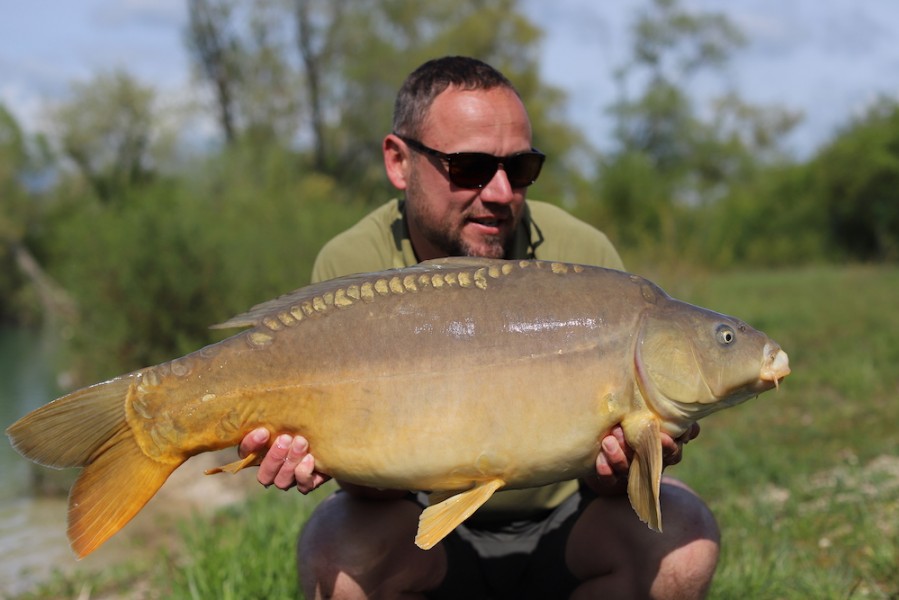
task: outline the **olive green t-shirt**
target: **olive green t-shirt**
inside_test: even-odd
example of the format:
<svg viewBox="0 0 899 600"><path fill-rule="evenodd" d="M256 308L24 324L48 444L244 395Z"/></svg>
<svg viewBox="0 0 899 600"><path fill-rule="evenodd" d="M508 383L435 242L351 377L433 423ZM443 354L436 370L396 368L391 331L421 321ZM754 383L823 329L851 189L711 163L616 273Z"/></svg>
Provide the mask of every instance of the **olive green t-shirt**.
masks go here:
<svg viewBox="0 0 899 600"><path fill-rule="evenodd" d="M341 233L325 244L315 260L312 273L312 283L352 274L412 266L419 262L413 250L404 219L403 201L394 199L370 213L351 228ZM528 200L525 213L513 239L513 248L508 259L539 259L591 265L623 270L623 262L605 234L551 204ZM477 514L483 516L494 515L498 518L522 518L557 506L576 489L576 482L571 481L525 490L510 490L495 494Z"/></svg>
<svg viewBox="0 0 899 600"><path fill-rule="evenodd" d="M311 279L313 283L355 273L372 272L415 265L419 262L413 250L404 219L402 202L394 199L370 213L352 227L331 239L320 251L314 263ZM536 201L527 201L525 214L514 236L512 254L507 259L525 259L532 258L598 266L622 270L623 265L619 256L605 234L553 205Z"/></svg>

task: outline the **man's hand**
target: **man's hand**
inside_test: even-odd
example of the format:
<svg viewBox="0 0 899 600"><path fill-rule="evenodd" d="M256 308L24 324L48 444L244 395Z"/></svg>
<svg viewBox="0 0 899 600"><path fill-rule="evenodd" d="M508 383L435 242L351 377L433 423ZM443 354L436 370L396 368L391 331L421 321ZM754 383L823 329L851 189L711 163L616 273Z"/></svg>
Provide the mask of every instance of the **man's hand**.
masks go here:
<svg viewBox="0 0 899 600"><path fill-rule="evenodd" d="M620 426L616 426L601 442L601 450L596 461L596 467L597 479L589 478L587 483L598 495L615 495L626 492L627 477L631 460L633 456L633 451L625 440L623 431ZM683 454L682 449L683 445L698 436L700 429L699 423L695 423L683 435L676 439L662 432L661 436L663 459L663 466L675 465L681 461Z"/></svg>
<svg viewBox="0 0 899 600"><path fill-rule="evenodd" d="M314 457L310 454L307 440L301 436L282 434L277 438L260 463L256 479L267 487L271 485L286 490L296 486L300 492L307 494L331 478L315 470ZM634 451L627 445L621 426L616 426L602 441L602 447L596 461L597 479L589 478L588 483L599 495L617 495L626 491L627 476ZM676 440L665 433L661 434L664 466L670 466L681 462L683 445L698 436L700 428L695 422L690 429ZM239 453L242 458L253 452L264 453L270 433L262 427L246 435L239 446Z"/></svg>
<svg viewBox="0 0 899 600"><path fill-rule="evenodd" d="M295 486L303 495L310 492L331 478L316 471L313 457L309 452L308 441L301 436L292 437L286 433L278 436L261 461L257 475L257 480L266 487L273 485L285 491ZM244 457L253 452L261 454L265 451L270 434L266 428L258 428L245 436L239 445L239 455Z"/></svg>

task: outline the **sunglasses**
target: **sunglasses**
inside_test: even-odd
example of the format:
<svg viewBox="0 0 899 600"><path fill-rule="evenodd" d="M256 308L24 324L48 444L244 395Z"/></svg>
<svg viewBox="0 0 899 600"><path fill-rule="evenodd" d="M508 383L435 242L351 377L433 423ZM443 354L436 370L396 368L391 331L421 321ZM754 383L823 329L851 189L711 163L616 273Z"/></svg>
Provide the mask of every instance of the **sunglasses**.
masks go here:
<svg viewBox="0 0 899 600"><path fill-rule="evenodd" d="M472 152L444 153L429 147L414 139L396 134L401 140L414 150L447 162L447 171L450 182L457 187L469 189L480 189L489 183L495 175L499 167L503 167L512 188L520 188L529 186L534 183L539 175L546 156L534 148L529 151L517 153L509 156L499 157L486 153Z"/></svg>

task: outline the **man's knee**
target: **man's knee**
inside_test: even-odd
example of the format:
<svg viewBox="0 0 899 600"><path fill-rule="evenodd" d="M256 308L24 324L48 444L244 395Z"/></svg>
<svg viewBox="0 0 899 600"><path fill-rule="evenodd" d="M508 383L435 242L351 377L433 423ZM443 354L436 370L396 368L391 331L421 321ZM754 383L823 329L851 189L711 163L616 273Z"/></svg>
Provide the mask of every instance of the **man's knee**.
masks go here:
<svg viewBox="0 0 899 600"><path fill-rule="evenodd" d="M362 500L345 493L338 493L328 498L317 507L301 532L297 548L297 565L301 584L307 597L368 597L368 592L382 582L389 581L399 586L397 592L409 589L434 587L440 583L445 572L445 556L441 550L425 552L417 548L413 542L421 507L407 500Z"/></svg>
<svg viewBox="0 0 899 600"><path fill-rule="evenodd" d="M298 568L302 582L313 580L332 583L340 572L356 579L362 578L378 569L389 549L399 541L400 532L409 529L408 523L417 519L414 504L402 500L386 501L360 500L346 493L337 493L328 498L317 507L305 525L298 540L297 553Z"/></svg>
<svg viewBox="0 0 899 600"><path fill-rule="evenodd" d="M652 587L652 596L658 598L702 598L707 593L716 569L719 555L720 531L712 513L705 503L691 490L681 482L669 481L663 488L663 521L667 538L665 551L662 557Z"/></svg>
<svg viewBox="0 0 899 600"><path fill-rule="evenodd" d="M720 537L720 531L715 518L711 511L702 499L691 489L685 484L677 480L664 478L661 488L661 494L663 518L663 525L666 533L672 538L670 543L676 547L698 541L703 542L702 546L714 551L716 558Z"/></svg>
<svg viewBox="0 0 899 600"><path fill-rule="evenodd" d="M584 582L579 590L585 598L600 593L630 597L688 598L701 597L711 581L718 558L719 531L712 513L701 499L684 484L666 478L661 488L661 505L663 533L652 531L636 517L626 497L596 499L589 505L573 528L566 551L566 561L574 575Z"/></svg>

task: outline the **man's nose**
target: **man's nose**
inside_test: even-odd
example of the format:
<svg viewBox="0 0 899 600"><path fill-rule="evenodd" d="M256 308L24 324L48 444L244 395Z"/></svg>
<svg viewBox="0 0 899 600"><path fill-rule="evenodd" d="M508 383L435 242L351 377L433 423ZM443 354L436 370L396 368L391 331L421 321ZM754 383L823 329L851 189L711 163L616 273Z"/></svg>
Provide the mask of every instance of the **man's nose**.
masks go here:
<svg viewBox="0 0 899 600"><path fill-rule="evenodd" d="M485 202L502 203L507 203L512 202L515 198L514 189L511 185L504 168L500 165L493 177L482 189L480 195L481 200Z"/></svg>

